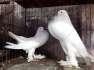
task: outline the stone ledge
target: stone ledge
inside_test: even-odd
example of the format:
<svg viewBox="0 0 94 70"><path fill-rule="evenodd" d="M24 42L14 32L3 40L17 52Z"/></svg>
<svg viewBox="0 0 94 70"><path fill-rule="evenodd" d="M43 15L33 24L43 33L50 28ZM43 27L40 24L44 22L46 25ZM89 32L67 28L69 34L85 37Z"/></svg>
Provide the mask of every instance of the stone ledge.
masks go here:
<svg viewBox="0 0 94 70"><path fill-rule="evenodd" d="M12 59L3 63L4 64L0 66L2 66L0 69L1 70L94 70L94 63L92 63L92 64L88 66L86 65L80 64L81 68L78 68L78 69L74 67L70 67L64 66L65 67L61 66L63 67L59 66L59 64L56 64L58 63L54 60L50 59L45 58L47 59L38 60L40 61L35 61L28 63L26 59L23 59L23 57L17 57L19 58Z"/></svg>
<svg viewBox="0 0 94 70"><path fill-rule="evenodd" d="M42 59L44 60L36 61L35 61L31 63L23 62L25 63L16 64L6 69L7 70L63 70L61 69L60 68L59 66L55 61L47 59Z"/></svg>

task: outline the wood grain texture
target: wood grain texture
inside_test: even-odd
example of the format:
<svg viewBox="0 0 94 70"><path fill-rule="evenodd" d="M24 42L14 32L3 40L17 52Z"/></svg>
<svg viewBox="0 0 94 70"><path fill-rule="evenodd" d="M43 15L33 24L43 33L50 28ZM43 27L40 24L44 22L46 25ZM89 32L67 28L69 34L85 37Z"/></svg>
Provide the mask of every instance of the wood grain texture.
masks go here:
<svg viewBox="0 0 94 70"><path fill-rule="evenodd" d="M93 23L94 17L93 19L94 15L94 11L93 13L94 9L93 10L94 6L94 5L85 5L87 6L83 6L81 7L82 11L81 13L82 17L81 19L82 23L81 21L82 25L82 39L84 42L87 48L89 48L89 49L93 47L92 45L91 47L91 43L94 43L94 42L91 41L91 38L93 37L91 37L94 30L94 24L93 26L94 22Z"/></svg>

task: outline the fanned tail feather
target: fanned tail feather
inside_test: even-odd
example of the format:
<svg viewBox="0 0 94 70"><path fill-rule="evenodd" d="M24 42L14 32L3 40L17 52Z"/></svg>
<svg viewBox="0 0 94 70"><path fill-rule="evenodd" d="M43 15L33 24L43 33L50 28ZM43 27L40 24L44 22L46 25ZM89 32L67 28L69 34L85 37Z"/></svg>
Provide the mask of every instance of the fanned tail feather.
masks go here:
<svg viewBox="0 0 94 70"><path fill-rule="evenodd" d="M26 40L26 38L21 36L19 36L11 32L8 32L10 37L11 37L19 42L24 42L22 41Z"/></svg>
<svg viewBox="0 0 94 70"><path fill-rule="evenodd" d="M22 49L15 44L8 42L5 43L9 45L4 46L6 47L4 48L13 49Z"/></svg>
<svg viewBox="0 0 94 70"><path fill-rule="evenodd" d="M16 45L10 42L6 42L6 44L11 45Z"/></svg>
<svg viewBox="0 0 94 70"><path fill-rule="evenodd" d="M17 35L13 34L12 32L8 32L9 36L12 37L12 38L17 40L18 41L19 41L19 37L18 39Z"/></svg>

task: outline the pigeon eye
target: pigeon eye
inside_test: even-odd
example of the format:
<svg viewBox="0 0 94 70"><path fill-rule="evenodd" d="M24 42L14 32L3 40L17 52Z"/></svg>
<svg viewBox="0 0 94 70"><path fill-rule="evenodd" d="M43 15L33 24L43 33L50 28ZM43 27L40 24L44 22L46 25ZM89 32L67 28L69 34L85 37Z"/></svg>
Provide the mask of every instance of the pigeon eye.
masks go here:
<svg viewBox="0 0 94 70"><path fill-rule="evenodd" d="M58 14L62 14L63 12L61 9L58 13Z"/></svg>
<svg viewBox="0 0 94 70"><path fill-rule="evenodd" d="M43 30L45 28L41 27L40 26L40 30Z"/></svg>
<svg viewBox="0 0 94 70"><path fill-rule="evenodd" d="M63 13L63 11L60 11L60 13Z"/></svg>

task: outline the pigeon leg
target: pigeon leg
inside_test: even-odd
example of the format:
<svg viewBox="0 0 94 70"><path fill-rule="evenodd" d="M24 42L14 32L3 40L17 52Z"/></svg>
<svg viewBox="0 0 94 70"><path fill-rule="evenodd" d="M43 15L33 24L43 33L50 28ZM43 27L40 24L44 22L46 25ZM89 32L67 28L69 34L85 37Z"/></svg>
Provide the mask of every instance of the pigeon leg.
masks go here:
<svg viewBox="0 0 94 70"><path fill-rule="evenodd" d="M67 56L67 60L71 63L71 65L76 67L79 68L78 62L76 56L77 51L76 50L71 44L72 43L67 43L68 52ZM71 48L70 49L70 47L71 47Z"/></svg>
<svg viewBox="0 0 94 70"><path fill-rule="evenodd" d="M28 56L27 61L30 62L34 60L34 59L33 55L34 57L35 48L31 48L33 49L29 49L28 52Z"/></svg>
<svg viewBox="0 0 94 70"><path fill-rule="evenodd" d="M71 67L73 66L77 68L79 68L78 61L77 61L76 54L77 54L77 52L76 49L73 47L73 45L71 44L71 42L67 42L67 43L65 43L65 46L62 46L62 48L64 48L64 51L66 55L66 61L63 61L63 60L59 61L60 65L63 65L63 66L68 66L68 67ZM61 44L62 45L62 43ZM64 47L65 47L65 48Z"/></svg>

